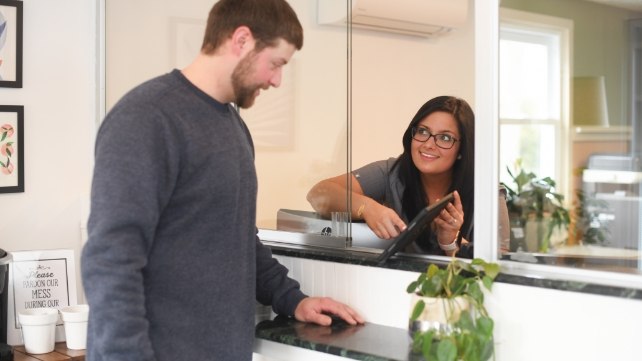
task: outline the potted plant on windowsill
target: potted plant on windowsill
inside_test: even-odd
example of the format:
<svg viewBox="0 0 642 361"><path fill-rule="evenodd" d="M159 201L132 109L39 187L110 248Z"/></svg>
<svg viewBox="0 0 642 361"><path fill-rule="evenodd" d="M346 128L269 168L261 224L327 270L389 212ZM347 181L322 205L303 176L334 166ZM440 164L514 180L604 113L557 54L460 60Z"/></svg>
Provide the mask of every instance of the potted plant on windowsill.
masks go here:
<svg viewBox="0 0 642 361"><path fill-rule="evenodd" d="M409 322L409 331L412 337L413 353L421 353L426 360L451 361L484 361L490 359L494 353L494 345L493 336L494 322L485 308L483 287L490 290L495 278L499 272L499 264L490 263L478 258L474 259L469 263L453 257L445 269L432 264L407 287L407 292L413 294L411 303L412 311Z"/></svg>
<svg viewBox="0 0 642 361"><path fill-rule="evenodd" d="M507 205L512 224L517 224L512 228L520 228L524 234L526 241L524 248L531 252L548 252L551 237L556 230L565 232L567 239L570 222L570 213L564 206L564 195L555 192L556 182L549 177L540 178L532 172L525 172L518 161L515 175L509 168L507 170L514 183L514 189L503 183L502 184L508 192Z"/></svg>

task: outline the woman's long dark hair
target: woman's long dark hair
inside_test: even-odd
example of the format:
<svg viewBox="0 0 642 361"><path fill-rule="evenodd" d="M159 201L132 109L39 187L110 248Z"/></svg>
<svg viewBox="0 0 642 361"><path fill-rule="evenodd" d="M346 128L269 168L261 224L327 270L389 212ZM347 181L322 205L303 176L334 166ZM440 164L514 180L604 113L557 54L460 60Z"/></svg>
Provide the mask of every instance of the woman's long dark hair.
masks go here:
<svg viewBox="0 0 642 361"><path fill-rule="evenodd" d="M402 208L408 220L413 219L421 209L427 206L427 196L421 181L420 173L414 164L411 153L412 129L421 121L434 112L439 111L451 114L456 120L460 138L459 159L455 161L453 167L452 182L449 188L449 192L457 190L461 198L464 214L464 222L461 229L461 233L468 232L473 221L474 199L474 114L468 103L464 100L453 96L440 96L429 100L420 108L408 126L403 136L402 140L404 151L395 163L395 167L399 167L399 178L404 187L402 202ZM430 235L423 237L416 242L422 249L435 249L436 244L430 246ZM473 235L467 235L470 239Z"/></svg>

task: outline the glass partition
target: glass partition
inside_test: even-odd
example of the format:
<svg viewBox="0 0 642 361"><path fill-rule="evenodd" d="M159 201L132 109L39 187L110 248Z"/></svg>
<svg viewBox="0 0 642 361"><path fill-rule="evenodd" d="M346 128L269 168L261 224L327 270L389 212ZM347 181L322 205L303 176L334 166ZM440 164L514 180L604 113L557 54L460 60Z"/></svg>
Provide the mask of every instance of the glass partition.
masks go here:
<svg viewBox="0 0 642 361"><path fill-rule="evenodd" d="M441 36L425 37L318 24L318 1L290 0L305 29L305 45L285 68L282 87L262 93L254 107L241 113L251 130L255 143L259 190L257 222L263 232L323 235L324 228L333 221L316 217L305 195L317 181L342 174L376 161L398 156L402 151L401 136L419 107L430 98L446 94L465 98L478 114L476 188L490 189L500 180L509 192L509 254L500 255L508 272L524 268L531 274L565 275L558 267L528 266L532 264L563 266L577 279L592 273L574 269L614 271L628 280L641 273L642 224L642 170L640 163L642 144L641 94L642 74L642 2L630 2L627 9L581 0L502 0L499 38L500 60L499 124L495 124L493 90L496 78L491 70L493 57L476 47L474 7L482 29L494 27L495 8L470 0L467 20ZM105 0L105 107L107 112L124 93L143 81L187 64L199 49L204 25L213 0L191 0L187 2ZM501 209L488 196L476 193L486 206L477 205L476 219L476 230L479 255L492 260L498 252L504 231L493 221L501 219ZM302 215L323 222L304 229L288 228L287 218ZM617 277L612 272L599 273L600 283L613 283ZM491 154L500 154L499 170L495 166ZM487 210L499 208L500 216L487 216ZM500 129L499 141L495 142L494 126ZM345 247L345 238L333 244Z"/></svg>
<svg viewBox="0 0 642 361"><path fill-rule="evenodd" d="M403 135L420 107L433 98L444 95L454 96L466 100L474 110L475 106L475 42L473 1L456 1L448 4L452 12L442 11L443 18L461 16L462 20L456 25L449 26L450 31L441 34L420 36L365 29L353 24L352 31L352 95L352 169L356 170L377 161L393 161L403 153ZM372 234L367 225L361 221L353 229L353 244L361 239L356 232L363 229ZM379 240L381 247L389 244L390 240ZM424 252L415 247L412 252Z"/></svg>
<svg viewBox="0 0 642 361"><path fill-rule="evenodd" d="M327 236L333 225L332 218L316 215L305 196L312 186L323 179L343 174L372 162L398 156L403 150L401 140L406 127L420 106L430 98L440 95L452 95L466 99L474 108L474 21L466 0L445 3L456 3L457 10L450 17L457 19L457 26L434 36L418 36L389 31L377 31L353 28L351 23L322 24L319 19L321 1L289 0L302 22L305 34L304 47L285 68L281 87L261 93L253 107L241 110L241 114L251 131L256 148L256 164L259 181L257 224L266 238L286 240L293 233L309 233ZM182 2L142 0L138 1L105 0L106 46L106 112L126 92L143 81L188 64L199 50L208 12L213 0L193 0ZM325 238L320 241L332 246L346 246L346 239L365 240L367 247L385 247L389 241L378 239L364 223L345 226L339 237ZM351 12L351 1L335 1L333 6ZM356 232L365 237L350 237ZM150 41L162 37L168 41Z"/></svg>
<svg viewBox="0 0 642 361"><path fill-rule="evenodd" d="M252 134L255 147L257 173L259 180L257 223L259 228L270 230L279 229L318 233L324 228L311 213L311 208L306 200L306 193L320 178L347 172L348 123L347 98L347 56L348 52L346 26L317 26L317 2L307 0L290 0L290 4L298 15L304 29L304 46L285 67L280 87L263 91L252 108L239 110ZM181 2L165 0L110 0L105 2L106 27L106 112L126 92L144 81L176 68L180 69L188 65L200 50L207 17L214 0L192 0ZM288 226L288 217L301 215L314 221L308 226ZM279 213L284 218L279 226Z"/></svg>
<svg viewBox="0 0 642 361"><path fill-rule="evenodd" d="M500 16L499 111L500 133L500 178L509 189L509 207L511 228L510 253L504 258L516 261L637 274L642 274L642 172L639 149L642 142L640 106L642 75L640 44L641 40L642 1L629 3L627 8L580 0L502 0Z"/></svg>

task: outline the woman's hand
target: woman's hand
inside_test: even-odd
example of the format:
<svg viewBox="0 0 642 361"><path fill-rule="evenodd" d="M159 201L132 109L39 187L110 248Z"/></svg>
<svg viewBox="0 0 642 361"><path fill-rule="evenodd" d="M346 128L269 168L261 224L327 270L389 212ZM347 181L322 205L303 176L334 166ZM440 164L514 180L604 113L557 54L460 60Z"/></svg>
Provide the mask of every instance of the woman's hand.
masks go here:
<svg viewBox="0 0 642 361"><path fill-rule="evenodd" d="M377 237L384 239L389 239L398 236L400 232L406 229L406 225L396 212L392 209L382 205L372 199L365 206L362 213L362 217L371 230L374 232Z"/></svg>
<svg viewBox="0 0 642 361"><path fill-rule="evenodd" d="M438 241L442 245L450 245L457 237L464 220L464 215L463 208L460 197L456 190L454 193L454 200L445 207L440 213L440 214L434 221L437 228L436 232Z"/></svg>

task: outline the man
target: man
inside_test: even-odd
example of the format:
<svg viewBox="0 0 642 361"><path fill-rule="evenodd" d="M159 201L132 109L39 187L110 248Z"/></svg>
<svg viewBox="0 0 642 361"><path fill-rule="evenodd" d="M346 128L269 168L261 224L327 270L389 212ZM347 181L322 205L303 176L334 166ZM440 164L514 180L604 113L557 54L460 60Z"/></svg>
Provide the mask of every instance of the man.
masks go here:
<svg viewBox="0 0 642 361"><path fill-rule="evenodd" d="M250 360L252 356L255 300L272 306L274 311L304 321L327 325L332 321L325 313L337 314L351 324L362 323L362 318L348 306L328 298L308 297L301 292L297 282L287 277L287 271L258 240L255 223L257 187L253 146L248 130L231 103L244 107L251 106L261 90L279 86L282 68L303 44L302 28L295 13L285 0L219 0L211 10L201 52L189 66L181 71L176 70L140 85L123 97L107 115L97 137L88 243L84 247L81 261L83 283L90 308L87 357L89 361L118 360Z"/></svg>

